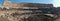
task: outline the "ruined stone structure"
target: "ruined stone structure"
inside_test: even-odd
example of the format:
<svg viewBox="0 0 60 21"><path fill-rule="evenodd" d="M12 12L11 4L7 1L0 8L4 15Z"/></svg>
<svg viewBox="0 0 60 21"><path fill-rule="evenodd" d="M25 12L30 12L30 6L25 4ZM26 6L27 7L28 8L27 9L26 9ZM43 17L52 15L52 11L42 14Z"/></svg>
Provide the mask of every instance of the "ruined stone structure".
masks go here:
<svg viewBox="0 0 60 21"><path fill-rule="evenodd" d="M4 5L3 3L4 7L7 7L9 4L8 0L4 0Z"/></svg>
<svg viewBox="0 0 60 21"><path fill-rule="evenodd" d="M57 17L56 13L55 15L54 12L52 12L53 5L51 4L45 4L33 3L15 3L11 2L13 3L8 3L7 0L5 0L4 4L4 8L2 9L0 9L0 15L1 13L0 17L2 17L8 19L9 21L54 21ZM7 7L7 5L8 5L8 6ZM49 20L47 20L47 19L48 19Z"/></svg>

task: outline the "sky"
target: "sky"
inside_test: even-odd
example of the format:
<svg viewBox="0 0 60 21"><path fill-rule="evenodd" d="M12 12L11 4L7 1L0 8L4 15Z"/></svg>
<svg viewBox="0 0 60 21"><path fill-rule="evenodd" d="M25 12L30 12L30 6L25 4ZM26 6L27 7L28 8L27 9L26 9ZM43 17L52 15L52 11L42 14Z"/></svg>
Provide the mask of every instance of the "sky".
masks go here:
<svg viewBox="0 0 60 21"><path fill-rule="evenodd" d="M3 4L3 0L0 0L0 4Z"/></svg>
<svg viewBox="0 0 60 21"><path fill-rule="evenodd" d="M10 0L8 1L15 2L26 2L37 3L42 3L49 4L53 4L55 7L60 6L60 0ZM3 1L5 0L0 0L0 4L3 4Z"/></svg>
<svg viewBox="0 0 60 21"><path fill-rule="evenodd" d="M16 2L27 2L38 3L48 3L52 1L53 0L11 0L9 1Z"/></svg>

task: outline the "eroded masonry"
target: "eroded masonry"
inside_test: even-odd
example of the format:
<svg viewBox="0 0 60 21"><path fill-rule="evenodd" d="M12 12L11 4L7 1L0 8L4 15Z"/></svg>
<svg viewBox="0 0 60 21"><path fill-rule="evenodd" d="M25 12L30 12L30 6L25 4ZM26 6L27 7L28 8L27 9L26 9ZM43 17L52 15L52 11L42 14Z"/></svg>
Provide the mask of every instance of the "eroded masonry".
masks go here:
<svg viewBox="0 0 60 21"><path fill-rule="evenodd" d="M57 18L56 9L57 8L54 8L52 4L46 4L34 3L13 3L15 2L8 3L7 0L5 0L4 5L4 7L2 9L0 6L0 17L2 17L2 18L7 20L5 21L9 20L7 21L53 21ZM6 2L7 2L7 3L6 4Z"/></svg>

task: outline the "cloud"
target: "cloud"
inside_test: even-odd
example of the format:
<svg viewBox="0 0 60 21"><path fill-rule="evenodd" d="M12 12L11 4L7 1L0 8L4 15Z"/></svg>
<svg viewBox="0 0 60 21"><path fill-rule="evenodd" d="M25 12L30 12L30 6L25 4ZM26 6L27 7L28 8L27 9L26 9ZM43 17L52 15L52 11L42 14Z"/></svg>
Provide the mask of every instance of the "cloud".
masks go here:
<svg viewBox="0 0 60 21"><path fill-rule="evenodd" d="M55 7L59 7L60 5L60 0L53 0L53 4Z"/></svg>

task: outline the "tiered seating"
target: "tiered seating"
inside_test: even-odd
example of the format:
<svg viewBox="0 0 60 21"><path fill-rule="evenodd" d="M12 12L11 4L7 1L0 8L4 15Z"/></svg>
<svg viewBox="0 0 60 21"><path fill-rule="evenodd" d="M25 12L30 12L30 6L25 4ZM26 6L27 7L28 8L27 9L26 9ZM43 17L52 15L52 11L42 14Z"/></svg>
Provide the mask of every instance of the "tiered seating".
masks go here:
<svg viewBox="0 0 60 21"><path fill-rule="evenodd" d="M43 18L47 18L48 20L49 18L51 19L51 18L54 18L55 17L54 10L52 9L53 7L52 4L36 4L36 3L35 4L33 3L24 4L24 6L23 7L9 7L9 9L6 8L3 8L3 11L5 11L6 14L6 17L8 15L8 17L10 17L9 19L11 18L11 16L14 17L13 19L15 19L14 21L36 21L36 20L39 21L42 15L42 20ZM37 19L34 19L34 18L37 18ZM17 18L16 20L15 18ZM33 18L32 20L31 18ZM37 20L38 18L39 20ZM22 19L24 19L22 20ZM48 18L47 18L48 17ZM19 18L19 19L18 18ZM17 19L18 19L18 20ZM20 19L20 20L19 20ZM53 20L53 19L52 20Z"/></svg>

